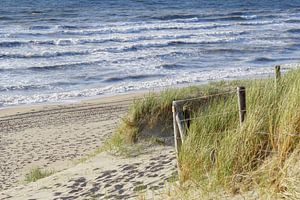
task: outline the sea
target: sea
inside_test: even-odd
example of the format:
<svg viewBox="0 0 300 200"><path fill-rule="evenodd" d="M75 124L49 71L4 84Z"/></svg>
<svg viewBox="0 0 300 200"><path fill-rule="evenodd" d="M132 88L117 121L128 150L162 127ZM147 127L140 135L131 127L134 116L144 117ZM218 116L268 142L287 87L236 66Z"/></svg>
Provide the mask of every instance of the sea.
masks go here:
<svg viewBox="0 0 300 200"><path fill-rule="evenodd" d="M294 0L108 0L0 0L0 107L42 103L62 102L85 98L146 90L151 90L184 85L199 84L212 81L238 79L260 76L267 76L273 73L274 66L280 64L292 64L299 63L300 55L300 0Z"/></svg>

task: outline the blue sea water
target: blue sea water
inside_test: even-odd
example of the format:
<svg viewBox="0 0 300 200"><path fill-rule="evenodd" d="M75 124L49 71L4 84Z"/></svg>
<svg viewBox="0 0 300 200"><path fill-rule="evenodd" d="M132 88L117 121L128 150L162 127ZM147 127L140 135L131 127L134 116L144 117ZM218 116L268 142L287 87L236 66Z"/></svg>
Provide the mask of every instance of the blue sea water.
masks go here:
<svg viewBox="0 0 300 200"><path fill-rule="evenodd" d="M215 80L240 78L252 76L259 76L271 74L273 65L285 63L298 63L300 56L300 0L205 0L191 0L187 1L171 0L47 0L1 0L0 5L0 107L14 105L47 102L57 102L72 99L154 88L161 88L180 84L199 83Z"/></svg>

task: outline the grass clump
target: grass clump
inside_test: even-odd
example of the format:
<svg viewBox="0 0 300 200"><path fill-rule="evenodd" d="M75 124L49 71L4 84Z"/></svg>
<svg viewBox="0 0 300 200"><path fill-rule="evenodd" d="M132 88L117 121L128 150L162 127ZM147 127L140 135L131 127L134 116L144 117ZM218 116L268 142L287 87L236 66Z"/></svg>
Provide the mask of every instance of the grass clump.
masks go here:
<svg viewBox="0 0 300 200"><path fill-rule="evenodd" d="M125 141L124 137L122 135L118 134L113 134L112 137L107 140L106 141L103 146L102 149L111 153L118 156L131 157L138 155L142 152L142 148L141 145L137 144L138 145L131 145Z"/></svg>
<svg viewBox="0 0 300 200"><path fill-rule="evenodd" d="M25 182L29 183L31 182L35 182L40 179L50 176L56 172L53 170L44 170L39 167L34 167L36 168L32 168L25 176Z"/></svg>
<svg viewBox="0 0 300 200"><path fill-rule="evenodd" d="M147 190L147 186L145 185L141 185L143 184L137 186L132 190L135 192L140 192L145 190L146 188Z"/></svg>
<svg viewBox="0 0 300 200"><path fill-rule="evenodd" d="M229 87L228 82L220 82L218 83L210 84L207 86L192 86L184 88L168 89L159 93L150 93L144 96L144 98L140 100L135 100L134 103L130 106L128 114L124 117L122 122L117 130L117 134L121 135L126 142L134 143L138 140L140 135L144 129L146 127L151 129L156 127L159 124L163 124L163 129L166 130L170 129L172 126L172 101L175 100L189 98L201 95L207 95L217 93L221 90L225 90Z"/></svg>

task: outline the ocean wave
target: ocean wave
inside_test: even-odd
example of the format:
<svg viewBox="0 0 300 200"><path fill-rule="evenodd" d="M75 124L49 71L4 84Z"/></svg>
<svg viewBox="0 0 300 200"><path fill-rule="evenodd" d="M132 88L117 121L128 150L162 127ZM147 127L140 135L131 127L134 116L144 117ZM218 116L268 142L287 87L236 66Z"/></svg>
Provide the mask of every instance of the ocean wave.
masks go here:
<svg viewBox="0 0 300 200"><path fill-rule="evenodd" d="M248 20L255 19L259 16L255 15L247 15L246 13L242 12L234 12L227 15L223 14L224 15L197 15L187 14L181 15L175 14L152 17L152 19L166 21L177 21L190 22L205 21L209 21L228 20Z"/></svg>
<svg viewBox="0 0 300 200"><path fill-rule="evenodd" d="M57 87L61 87L72 86L81 84L81 83L77 81L78 82L70 81L67 82L63 81L59 81L57 82L51 83L43 85L16 85L4 86L0 86L0 92L4 92L19 91L31 91L53 89Z"/></svg>
<svg viewBox="0 0 300 200"><path fill-rule="evenodd" d="M188 39L194 37L201 37L204 33L194 32L198 34L188 33L174 34L171 32L166 32L164 33L160 33L148 35L132 35L128 34L127 38L122 35L112 35L109 37L101 37L103 38L95 37L77 38L61 39L39 40L17 41L0 42L0 47L9 48L24 46L70 46L76 45L95 44L102 44L110 42L116 43L120 43L141 42L147 40L166 39L164 40L175 39ZM246 31L216 31L215 32L207 31L206 36L215 35L239 35L246 34ZM214 29L218 27L226 27L230 25L211 24L207 26L185 28L181 29L186 31L196 29Z"/></svg>
<svg viewBox="0 0 300 200"><path fill-rule="evenodd" d="M78 51L60 52L44 52L39 54L35 53L31 54L0 54L0 58L21 58L25 59L36 58L47 58L58 57L69 56L86 55L90 53L91 52L87 50L85 51Z"/></svg>
<svg viewBox="0 0 300 200"><path fill-rule="evenodd" d="M54 29L53 31L45 32L35 32L39 30L35 30L34 32L22 32L10 33L10 38L33 38L31 37L42 38L40 39L31 40L25 41L15 41L5 42L0 43L0 47L16 47L24 45L53 45L64 46L80 44L98 43L113 42L126 42L140 39L144 36L134 37L127 39L126 35L137 34L145 32L157 31L157 34L162 33L167 31L174 32L173 30L192 31L202 30L206 30L230 27L232 24L216 23L203 24L195 23L190 24L182 23L170 23L160 24L156 23L154 24L145 24L139 25L133 24L125 26L109 27L103 27L99 29L92 29L88 30L84 29L80 30L72 29L76 27L75 25L73 28L64 30L58 30ZM55 37L57 39L43 40L47 37L50 38ZM78 36L82 37L86 36L86 38L80 39ZM91 38L93 39L87 38L93 36L98 38ZM44 26L36 26L37 29ZM59 37L70 37L68 38L62 38L58 39ZM112 34L116 34L115 38ZM114 38L111 38L107 36L111 36ZM148 39L152 39L149 36ZM43 27L46 29L47 26Z"/></svg>
<svg viewBox="0 0 300 200"><path fill-rule="evenodd" d="M300 23L300 19L290 19L288 20L283 21L286 23Z"/></svg>
<svg viewBox="0 0 300 200"><path fill-rule="evenodd" d="M255 62L275 62L276 60L271 58L263 57L260 57L256 58L252 61Z"/></svg>
<svg viewBox="0 0 300 200"><path fill-rule="evenodd" d="M0 47L6 48L10 48L24 46L39 46L39 45L43 46L47 45L52 46L70 46L74 45L95 44L101 44L109 42L117 42L121 43L132 42L139 42L144 40L163 39L178 39L189 38L193 36L198 36L191 33L189 34L177 34L175 35L171 33L165 33L163 34L156 34L158 35L153 34L149 36L139 35L141 36L132 36L126 37L122 37L122 35L119 35L101 38L96 37L94 38L79 38L61 39L43 40L39 40L17 41L10 41L0 42ZM200 28L202 29L213 29L219 27L225 27L228 25L209 25L211 26L206 26ZM221 33L229 34L225 32L217 32L213 33L207 33L211 35L218 34L223 34ZM192 27L188 28L184 28L181 30L195 30L193 29L195 28ZM243 32L230 32L228 33L237 34L242 34ZM195 27L196 30L200 27Z"/></svg>
<svg viewBox="0 0 300 200"><path fill-rule="evenodd" d="M29 29L30 30L47 30L51 29L51 26L39 25L32 25L34 26L30 26Z"/></svg>
<svg viewBox="0 0 300 200"><path fill-rule="evenodd" d="M88 81L86 82L93 81L98 81L103 79L103 75L95 75L89 76L83 75L80 75L72 77L72 79L79 80L84 80L85 82Z"/></svg>
<svg viewBox="0 0 300 200"><path fill-rule="evenodd" d="M293 28L286 31L286 32L295 34L299 34L300 33L300 29L296 28Z"/></svg>
<svg viewBox="0 0 300 200"><path fill-rule="evenodd" d="M152 19L159 20L170 20L185 19L198 19L199 15L194 15L186 14L182 15L176 14L171 14L169 15L165 15L152 17Z"/></svg>
<svg viewBox="0 0 300 200"><path fill-rule="evenodd" d="M233 40L236 40L236 38L216 38L218 39L214 39L206 40L207 39L197 40L193 39L187 40L172 40L161 42L145 44L134 44L129 46L123 47L119 48L121 47L108 48L107 51L115 53L120 52L137 51L142 49L155 48L159 48L175 46L186 45L191 45L210 44L214 44L227 43Z"/></svg>
<svg viewBox="0 0 300 200"><path fill-rule="evenodd" d="M257 18L257 16L256 15L250 16L244 15L246 16L230 16L222 17L214 19L214 20L219 21L219 20L222 21L237 21L252 20Z"/></svg>
<svg viewBox="0 0 300 200"><path fill-rule="evenodd" d="M71 86L78 85L82 84L80 82L68 81L69 82L63 81L60 81L52 83L46 85L47 87L53 89L53 87L60 87L64 86L62 87Z"/></svg>
<svg viewBox="0 0 300 200"><path fill-rule="evenodd" d="M102 60L97 60L95 61L90 61L78 62L62 64L47 65L35 66L26 66L18 68L0 68L0 72L20 72L24 71L24 72L29 70L32 71L38 71L40 72L45 71L64 70L72 68L82 67L86 67L92 65L97 65L106 61Z"/></svg>
<svg viewBox="0 0 300 200"><path fill-rule="evenodd" d="M248 49L242 49L226 48L213 48L215 49L211 49L203 50L203 53L208 54L217 54L232 53L232 54L237 53L237 54L242 53L250 52L252 50Z"/></svg>
<svg viewBox="0 0 300 200"><path fill-rule="evenodd" d="M46 88L44 87L46 86L38 85L12 85L10 86L0 86L0 92L11 91L19 91L34 90L38 90Z"/></svg>
<svg viewBox="0 0 300 200"><path fill-rule="evenodd" d="M4 42L0 42L0 47L5 48L10 48L23 46L28 45L55 45L55 41L54 40L46 41L31 40L29 41L12 41Z"/></svg>
<svg viewBox="0 0 300 200"><path fill-rule="evenodd" d="M92 44L103 43L112 41L113 42L123 42L124 40L120 38L115 38L117 39L64 39L44 40L39 40L19 41L14 41L4 42L0 42L0 47L7 48L17 47L24 46L36 46L41 45L60 46L66 46L82 44Z"/></svg>
<svg viewBox="0 0 300 200"><path fill-rule="evenodd" d="M32 15L39 14L45 14L43 13L54 11L50 9L48 10L43 10L45 11L39 10L27 10L21 11L21 13L26 14Z"/></svg>
<svg viewBox="0 0 300 200"><path fill-rule="evenodd" d="M4 48L7 47L18 47L23 45L27 43L16 41L12 41L10 42L0 42L0 47Z"/></svg>
<svg viewBox="0 0 300 200"><path fill-rule="evenodd" d="M271 21L258 21L244 22L237 23L238 25L247 26L253 26L264 25L273 24L276 22L273 20Z"/></svg>
<svg viewBox="0 0 300 200"><path fill-rule="evenodd" d="M102 60L100 61L90 61L84 62L72 63L64 64L52 65L38 66L30 67L22 69L13 69L16 70L23 70L40 71L47 71L52 70L50 71L57 70L64 70L70 68L80 67L84 67L90 65L95 65L100 63L103 62Z"/></svg>
<svg viewBox="0 0 300 200"><path fill-rule="evenodd" d="M30 67L23 69L10 69L13 70L23 70L38 71L47 71L51 70L51 71L55 70L59 70L73 67L81 65L79 64L60 64L58 65L54 65L42 66L38 66Z"/></svg>
<svg viewBox="0 0 300 200"><path fill-rule="evenodd" d="M62 29L72 30L76 30L81 28L85 28L87 27L82 27L74 25L62 25L58 27Z"/></svg>
<svg viewBox="0 0 300 200"><path fill-rule="evenodd" d="M244 11L236 11L228 13L228 15L233 16L240 16L245 15L248 13Z"/></svg>
<svg viewBox="0 0 300 200"><path fill-rule="evenodd" d="M124 52L137 51L142 49L157 48L161 48L165 47L178 45L183 44L193 44L192 42L178 41L169 41L171 42L158 43L140 44L134 44L129 46L123 47L118 47L108 48L107 50L108 52L117 53Z"/></svg>
<svg viewBox="0 0 300 200"><path fill-rule="evenodd" d="M117 82L128 80L140 80L144 79L153 78L163 77L165 75L157 74L139 74L137 75L118 76L112 77L105 79L104 83L105 82L109 83L114 82L114 83Z"/></svg>
<svg viewBox="0 0 300 200"><path fill-rule="evenodd" d="M3 21L14 20L14 18L5 16L0 16L0 21Z"/></svg>
<svg viewBox="0 0 300 200"><path fill-rule="evenodd" d="M241 15L240 17L247 20L254 19L258 18L257 17L257 15Z"/></svg>
<svg viewBox="0 0 300 200"><path fill-rule="evenodd" d="M101 25L87 25L77 24L75 25L58 25L57 28L60 29L69 30L73 30L88 29L94 29L103 27L103 25L99 26Z"/></svg>
<svg viewBox="0 0 300 200"><path fill-rule="evenodd" d="M178 64L165 64L155 67L157 68L161 69L160 68L169 70L173 70L182 69L186 68L186 66Z"/></svg>
<svg viewBox="0 0 300 200"><path fill-rule="evenodd" d="M294 44L290 44L287 48L287 49L292 50L299 50L300 48L300 43L292 43ZM300 60L300 59L299 58L299 60Z"/></svg>
<svg viewBox="0 0 300 200"><path fill-rule="evenodd" d="M175 23L170 23L160 24L156 23L154 24L140 25L132 24L124 26L110 27L103 27L99 29L95 29L85 30L86 29L78 30L74 29L68 30L61 30L49 33L44 33L42 34L51 36L54 35L75 36L90 36L94 35L113 34L127 34L140 33L150 31L157 31L178 30L198 30L207 29L230 27L230 24L217 24L219 23L209 24L205 25L196 23L192 24L187 24L183 22L173 22ZM35 33L26 33L30 35L35 35Z"/></svg>

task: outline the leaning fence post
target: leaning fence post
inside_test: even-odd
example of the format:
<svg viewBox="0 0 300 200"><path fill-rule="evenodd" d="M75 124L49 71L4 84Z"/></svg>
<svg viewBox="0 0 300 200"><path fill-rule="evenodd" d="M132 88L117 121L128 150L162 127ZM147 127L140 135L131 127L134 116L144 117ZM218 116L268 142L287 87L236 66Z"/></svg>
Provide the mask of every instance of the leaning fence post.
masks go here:
<svg viewBox="0 0 300 200"><path fill-rule="evenodd" d="M177 121L176 117L178 112L178 107L175 100L172 104L173 120L174 135L175 149L177 160L178 173L179 171L180 173L179 157L178 158L182 142L181 139L179 132L178 125L177 126Z"/></svg>
<svg viewBox="0 0 300 200"><path fill-rule="evenodd" d="M176 117L177 125L181 139L182 144L185 139L186 131L184 120L184 115L182 110L178 110L180 111L177 111Z"/></svg>
<svg viewBox="0 0 300 200"><path fill-rule="evenodd" d="M237 87L238 100L239 110L239 114L240 124L241 126L244 121L246 113L246 91L245 87L241 86L242 87Z"/></svg>

